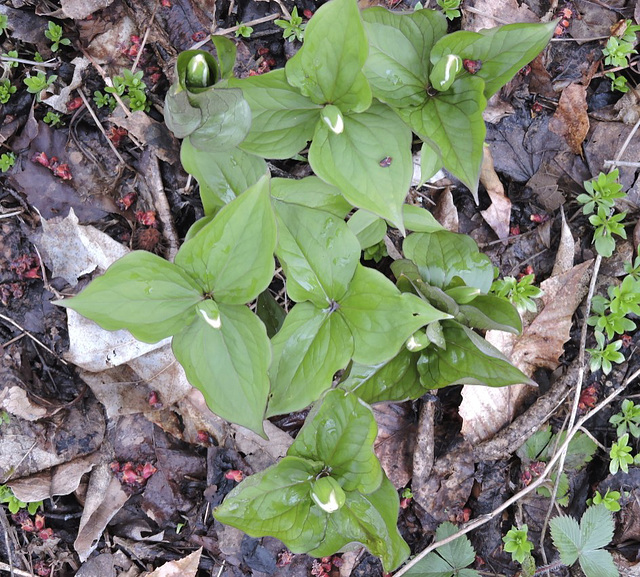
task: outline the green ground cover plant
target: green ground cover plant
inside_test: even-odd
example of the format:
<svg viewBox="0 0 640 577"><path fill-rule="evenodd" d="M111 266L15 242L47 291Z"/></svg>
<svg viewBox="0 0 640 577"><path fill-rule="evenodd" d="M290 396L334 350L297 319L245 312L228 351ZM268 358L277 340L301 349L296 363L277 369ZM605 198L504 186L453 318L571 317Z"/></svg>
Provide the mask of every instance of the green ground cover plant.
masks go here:
<svg viewBox="0 0 640 577"><path fill-rule="evenodd" d="M235 526L253 536L277 536L293 551L326 557L353 541L363 543L391 572L407 558L410 550L397 531L398 495L371 449L377 428L369 404L381 401L415 399L430 390L461 383L501 386L531 381L475 330L496 329L519 333L521 318L508 299L491 293L494 267L470 237L444 230L427 210L404 204L412 173L412 138L422 138L423 179L444 165L476 194L485 130L481 114L487 100L546 45L555 25L512 25L476 33L448 33L443 13L424 9L404 16L377 7L360 12L354 0L330 0L319 9L304 30L304 45L283 69L244 79L234 78L235 46L228 38L212 37L217 57L195 49L178 55L175 80L165 100L165 122L182 142L181 164L198 181L205 217L192 226L173 263L139 250L120 259L76 297L59 302L110 330L127 329L139 340L152 343L171 336L173 351L191 383L202 391L213 412L264 436L263 419L313 406L302 429L283 461L241 482L213 513L221 521ZM403 257L392 264L395 281L360 262L364 251L375 258L389 226L404 234ZM308 159L315 175L298 180L270 177L265 159L288 159L300 154L309 144ZM284 312L268 290L275 272L274 255L284 271L288 299L296 305ZM460 575L470 562L449 566Z"/></svg>

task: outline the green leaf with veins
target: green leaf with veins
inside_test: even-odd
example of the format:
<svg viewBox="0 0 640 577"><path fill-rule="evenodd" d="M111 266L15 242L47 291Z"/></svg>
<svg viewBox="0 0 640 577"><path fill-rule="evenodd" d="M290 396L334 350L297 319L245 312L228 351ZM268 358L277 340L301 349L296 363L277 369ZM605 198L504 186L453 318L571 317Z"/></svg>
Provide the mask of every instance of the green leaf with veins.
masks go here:
<svg viewBox="0 0 640 577"><path fill-rule="evenodd" d="M381 242L385 237L387 230L387 224L383 219L367 211L361 210L357 210L349 219L347 223L349 228L356 236L359 242L362 251Z"/></svg>
<svg viewBox="0 0 640 577"><path fill-rule="evenodd" d="M353 352L353 341L350 330L342 317L334 311L322 310L307 301L294 306L285 319L281 329L272 339L273 359L269 372L271 383L271 393L266 416L289 413L305 408L331 386L333 375L348 364Z"/></svg>
<svg viewBox="0 0 640 577"><path fill-rule="evenodd" d="M97 278L83 291L75 297L53 303L69 308L94 321L107 330L128 329L136 339L146 342L156 342L173 335L193 318L196 306L202 299L202 289L189 274L158 256L145 251L134 251L112 264L103 275Z"/></svg>
<svg viewBox="0 0 640 577"><path fill-rule="evenodd" d="M410 352L406 348L402 348L396 356L388 361L375 365L364 365L357 363L352 364L348 377L340 384L341 388L351 391L367 403L386 402L384 401L401 402L410 399L416 399L424 395L425 390L420 383L419 374L417 370L417 362L419 355Z"/></svg>
<svg viewBox="0 0 640 577"><path fill-rule="evenodd" d="M461 75L448 90L429 97L423 106L399 108L395 110L417 135L439 151L444 167L448 170L468 187L477 199L478 181L483 154L483 146L486 130L482 113L486 106L486 99L483 94L485 81L477 77Z"/></svg>
<svg viewBox="0 0 640 577"><path fill-rule="evenodd" d="M228 85L241 88L251 110L251 127L240 147L247 152L266 158L283 159L292 157L304 148L313 135L322 107L304 96L287 82L283 68L262 75L239 79L231 79Z"/></svg>
<svg viewBox="0 0 640 577"><path fill-rule="evenodd" d="M446 320L441 323L447 345L446 350L433 346L422 351L418 365L422 385L428 389L440 388L456 384L477 384L497 387L513 384L534 384L527 376L511 364L497 349L471 330L455 321Z"/></svg>
<svg viewBox="0 0 640 577"><path fill-rule="evenodd" d="M310 176L298 180L275 178L271 180L271 194L274 199L293 205L316 209L328 212L342 219L352 210L352 207L343 197L339 189L314 176Z"/></svg>
<svg viewBox="0 0 640 577"><path fill-rule="evenodd" d="M460 314L465 318L461 322L477 329L488 330L501 330L515 334L519 334L522 329L522 323L520 315L515 307L505 299L490 294L477 296L469 305L459 305Z"/></svg>
<svg viewBox="0 0 640 577"><path fill-rule="evenodd" d="M306 422L288 451L288 455L296 456L310 460L320 460L331 472L331 476L338 480L344 491L358 491L364 493L371 493L379 488L383 477L382 469L373 449L373 444L377 435L377 425L371 408L360 401L357 396L343 390L336 389L326 393L322 401L312 409Z"/></svg>
<svg viewBox="0 0 640 577"><path fill-rule="evenodd" d="M232 202L221 209L214 219L181 247L176 256L175 263L198 281L205 293L212 294L217 303L244 304L254 299L270 284L275 268L273 254L276 243L276 224L270 202L268 176L264 176L254 185Z"/></svg>
<svg viewBox="0 0 640 577"><path fill-rule="evenodd" d="M418 232L429 233L444 229L440 223L435 218L427 209L413 205L407 204L403 204L403 215L405 226L408 230Z"/></svg>
<svg viewBox="0 0 640 577"><path fill-rule="evenodd" d="M305 30L305 38L303 46L287 63L285 69L288 82L316 104L334 104L344 112L362 112L371 105L371 90L362 70L368 55L368 43L357 3L353 0L333 0L320 7L309 22Z"/></svg>
<svg viewBox="0 0 640 577"><path fill-rule="evenodd" d="M267 171L267 165L263 159L245 152L235 147L230 149L218 152L202 150L193 146L188 137L183 140L181 148L181 162L184 169L198 181L202 203L206 215L213 214L217 210L238 196L259 180Z"/></svg>
<svg viewBox="0 0 640 577"><path fill-rule="evenodd" d="M455 54L464 59L481 60L482 66L474 76L485 81L484 96L488 99L512 79L519 70L534 59L548 43L554 32L556 25L556 21L543 24L518 23L484 30L479 32L459 31L442 37L434 46L430 56L431 63L449 54Z"/></svg>
<svg viewBox="0 0 640 577"><path fill-rule="evenodd" d="M441 13L431 10L420 10L410 14L395 14L381 7L375 7L363 11L362 15L369 40L370 48L364 71L370 83L375 97L393 107L421 106L427 99L426 89L429 85L429 75L431 71L431 64L424 54L429 54L436 41L446 33L447 27L446 20Z"/></svg>
<svg viewBox="0 0 640 577"><path fill-rule="evenodd" d="M217 304L209 298L198 305L195 320L173 337L172 348L177 360L182 366L190 383L202 392L210 409L221 417L244 426L264 436L263 421L269 390L268 370L271 360L271 349L264 324L247 307L240 305Z"/></svg>
<svg viewBox="0 0 640 577"><path fill-rule="evenodd" d="M400 293L393 283L378 271L358 265L352 281L346 294L339 302L338 312L345 320L353 336L354 344L353 361L360 363L370 365L384 362L394 357L407 339L419 328L434 321L449 317L414 295L407 293Z"/></svg>
<svg viewBox="0 0 640 577"><path fill-rule="evenodd" d="M353 276L360 257L360 246L356 237L351 231L343 219L323 211L277 201L273 202L276 214L278 227L278 241L276 254L283 267L287 281L287 292L294 301L299 302L310 300L320 308L328 307L332 301L337 301L344 295Z"/></svg>
<svg viewBox="0 0 640 577"><path fill-rule="evenodd" d="M324 180L340 189L347 201L356 206L370 211L388 220L403 231L402 206L409 189L413 171L411 152L411 131L403 125L391 109L381 103L375 102L366 112L344 116L344 130L339 134L334 133L324 122L318 124L309 152L309 161L315 173Z"/></svg>
<svg viewBox="0 0 640 577"><path fill-rule="evenodd" d="M215 47L218 60L220 78L225 79L233 78L233 70L235 65L237 48L234 42L225 36L213 35L211 40Z"/></svg>
<svg viewBox="0 0 640 577"><path fill-rule="evenodd" d="M483 293L487 293L491 287L493 279L493 266L489 258L484 254L480 253L476 244L471 237L443 230L430 233L413 233L406 238L403 243L403 249L405 256L417 265L420 275L425 282L445 290L457 285L456 279L462 280L467 286L478 288Z"/></svg>

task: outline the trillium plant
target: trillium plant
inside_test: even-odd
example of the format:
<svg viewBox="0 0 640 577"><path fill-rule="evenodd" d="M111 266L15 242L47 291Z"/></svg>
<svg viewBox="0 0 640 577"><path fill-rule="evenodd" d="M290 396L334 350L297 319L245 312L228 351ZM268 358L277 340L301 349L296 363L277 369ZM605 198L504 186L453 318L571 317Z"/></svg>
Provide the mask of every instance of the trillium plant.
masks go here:
<svg viewBox="0 0 640 577"><path fill-rule="evenodd" d="M303 46L283 69L248 78L234 78L235 44L224 37L213 37L217 57L202 51L184 51L177 59L176 80L165 101L165 122L181 141L182 166L198 180L205 216L192 226L173 263L143 251L134 251L118 261L76 297L59 302L110 330L127 329L138 339L150 343L172 336L172 347L190 382L202 391L212 412L264 436L263 419L312 407L303 427L283 461L240 482L213 515L253 536L279 537L292 551L323 557L358 541L381 559L386 571L395 570L410 554L397 529L398 495L372 450L377 429L370 403L416 399L430 390L461 383L502 386L530 381L476 331L494 329L518 333L521 329L520 314L506 298L490 293L494 268L471 238L444 230L425 209L403 204L412 179L412 141L422 141L422 180L444 167L476 193L485 133L482 112L488 99L546 46L555 24L519 24L481 31L448 33L444 15L427 9L401 15L376 7L359 12L355 0L330 0L317 11L306 27ZM390 226L404 234L403 257L392 264L393 280L361 262L363 253L375 255ZM288 159L308 148L308 161L315 175L300 179L271 178L265 159ZM276 257L285 275L288 300L296 304L286 314L268 290L274 276Z"/></svg>

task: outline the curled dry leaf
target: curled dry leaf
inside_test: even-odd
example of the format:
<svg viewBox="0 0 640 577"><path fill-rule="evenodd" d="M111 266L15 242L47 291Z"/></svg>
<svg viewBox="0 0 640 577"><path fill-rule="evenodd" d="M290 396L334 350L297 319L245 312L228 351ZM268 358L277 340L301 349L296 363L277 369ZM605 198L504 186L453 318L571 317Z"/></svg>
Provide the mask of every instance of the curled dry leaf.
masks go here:
<svg viewBox="0 0 640 577"><path fill-rule="evenodd" d="M202 548L200 548L189 555L181 559L173 561L169 561L151 573L149 573L147 577L195 577L199 565Z"/></svg>
<svg viewBox="0 0 640 577"><path fill-rule="evenodd" d="M436 206L433 212L435 218L444 228L452 232L458 232L459 226L459 221L458 212L453 200L452 193L448 187L442 191L437 200Z"/></svg>
<svg viewBox="0 0 640 577"><path fill-rule="evenodd" d="M586 87L579 84L571 84L564 89L560 98L558 106L554 115L549 124L550 130L556 134L564 138L574 154L582 155L582 144L589 130L589 120L587 112L586 93Z"/></svg>
<svg viewBox="0 0 640 577"><path fill-rule="evenodd" d="M500 240L505 240L509 235L509 229L511 210L511 202L505 195L504 188L495 170L492 155L489 147L485 146L483 159L480 176L480 181L486 189L492 203L489 208L480 212L484 219L494 231Z"/></svg>
<svg viewBox="0 0 640 577"><path fill-rule="evenodd" d="M574 244L574 240L567 222L563 208L561 208L561 236L551 277L555 277L567 271L573 267L575 250Z"/></svg>

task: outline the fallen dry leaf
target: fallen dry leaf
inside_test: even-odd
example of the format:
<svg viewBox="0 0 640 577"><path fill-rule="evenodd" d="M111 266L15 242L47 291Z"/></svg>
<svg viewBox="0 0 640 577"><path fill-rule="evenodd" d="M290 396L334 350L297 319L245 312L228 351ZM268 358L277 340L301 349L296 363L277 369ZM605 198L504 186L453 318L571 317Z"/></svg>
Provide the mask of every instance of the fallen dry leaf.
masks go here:
<svg viewBox="0 0 640 577"><path fill-rule="evenodd" d="M539 18L530 10L526 4L519 5L516 0L472 0L465 3L465 9L462 14L462 29L477 32L482 29L491 28L504 24L524 22L540 22Z"/></svg>
<svg viewBox="0 0 640 577"><path fill-rule="evenodd" d="M573 267L575 251L575 243L572 234L565 217L564 209L561 207L561 236L551 277L555 277L567 271Z"/></svg>
<svg viewBox="0 0 640 577"><path fill-rule="evenodd" d="M521 335L517 336L498 331L488 331L486 338L504 354L525 374L531 378L537 368L556 369L565 343L569 340L573 314L586 294L592 260L573 267L566 272L548 279L540 285L544 293L542 300L544 308L523 331ZM536 389L528 385L516 385L498 388L470 385L465 385L462 392L463 400L460 407L460 414L463 419L462 433L467 440L474 443L491 438L498 431L513 420L523 403Z"/></svg>
<svg viewBox="0 0 640 577"><path fill-rule="evenodd" d="M188 555L188 556L178 560L168 562L151 573L147 574L147 577L195 577L199 565L202 548L201 548Z"/></svg>
<svg viewBox="0 0 640 577"><path fill-rule="evenodd" d="M511 211L511 202L505 195L503 186L495 170L492 155L489 147L485 147L480 176L480 181L486 189L492 203L489 208L480 212L484 219L494 231L500 240L505 240L509 235L509 230Z"/></svg>
<svg viewBox="0 0 640 577"><path fill-rule="evenodd" d="M411 478L411 473L416 425L412 407L407 403L385 403L375 406L373 410L378 426L378 434L374 444L374 448L384 470L394 486L398 488L407 486Z"/></svg>
<svg viewBox="0 0 640 577"><path fill-rule="evenodd" d="M66 17L76 20L83 20L95 12L104 8L113 3L113 0L61 0L61 7L63 12Z"/></svg>
<svg viewBox="0 0 640 577"><path fill-rule="evenodd" d="M582 155L582 144L589 130L589 120L587 112L586 93L586 87L579 84L570 84L563 91L560 97L558 106L549 124L550 130L556 134L563 137L574 154Z"/></svg>
<svg viewBox="0 0 640 577"><path fill-rule="evenodd" d="M436 206L433 211L433 214L436 219L446 230L457 233L459 229L459 219L457 209L453 201L453 197L449 187L446 187L440 194L436 202Z"/></svg>

